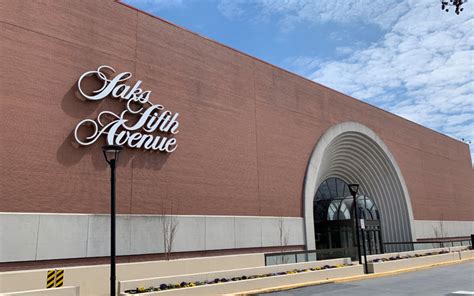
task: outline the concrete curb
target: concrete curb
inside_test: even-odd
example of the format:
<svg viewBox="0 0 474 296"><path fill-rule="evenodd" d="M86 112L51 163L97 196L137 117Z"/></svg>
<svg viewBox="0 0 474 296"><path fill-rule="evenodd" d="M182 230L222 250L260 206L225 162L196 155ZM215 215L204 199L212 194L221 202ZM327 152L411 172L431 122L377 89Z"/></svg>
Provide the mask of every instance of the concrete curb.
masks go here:
<svg viewBox="0 0 474 296"><path fill-rule="evenodd" d="M341 278L334 278L334 279L309 282L292 285L275 287L270 289L264 289L249 291L242 292L231 294L225 294L225 296L249 296L260 293L265 293L282 291L299 288L316 285L331 283L340 283L353 281L360 280L370 279L382 277L399 274L407 272L413 272L430 268L451 265L474 261L474 258L468 258L466 259L456 260L428 265L420 266L414 268L410 268L397 270L374 274L367 274L356 276Z"/></svg>

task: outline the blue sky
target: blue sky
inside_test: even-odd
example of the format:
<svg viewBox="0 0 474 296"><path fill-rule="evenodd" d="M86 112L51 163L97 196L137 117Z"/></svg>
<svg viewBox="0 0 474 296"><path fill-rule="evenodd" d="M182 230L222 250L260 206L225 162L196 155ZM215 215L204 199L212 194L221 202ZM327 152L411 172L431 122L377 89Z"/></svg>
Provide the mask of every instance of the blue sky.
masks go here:
<svg viewBox="0 0 474 296"><path fill-rule="evenodd" d="M438 0L427 0L407 1L401 0L126 0L124 2L202 35L315 81L455 138L471 140L471 158L474 158L474 0L464 4L464 11L459 15L442 11Z"/></svg>

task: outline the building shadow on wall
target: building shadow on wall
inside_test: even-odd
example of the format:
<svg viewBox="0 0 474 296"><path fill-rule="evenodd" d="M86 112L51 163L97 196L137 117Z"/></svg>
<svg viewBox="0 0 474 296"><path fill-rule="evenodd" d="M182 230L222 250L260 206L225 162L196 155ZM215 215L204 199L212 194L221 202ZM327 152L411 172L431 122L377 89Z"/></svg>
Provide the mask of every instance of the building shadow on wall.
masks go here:
<svg viewBox="0 0 474 296"><path fill-rule="evenodd" d="M64 112L68 115L75 118L80 118L81 120L91 116L91 115L95 113L98 108L102 105L102 101L100 102L90 102L86 103L76 97L77 86L74 84L63 97L61 103L61 107Z"/></svg>
<svg viewBox="0 0 474 296"><path fill-rule="evenodd" d="M153 151L154 152L150 152L142 149L138 150L133 150L129 148L125 148L123 152L132 154L130 160L133 161L133 168L142 168L154 170L160 170L165 164L170 156L170 153Z"/></svg>
<svg viewBox="0 0 474 296"><path fill-rule="evenodd" d="M65 139L57 151L57 159L62 165L70 167L76 165L85 157L89 157L95 169L104 170L108 168L108 165L103 157L102 147L106 143L99 141L89 146L78 146L75 141L72 130L69 135ZM133 168L142 168L154 170L159 170L163 167L170 156L170 153L159 152L155 151L151 152L143 149L133 149L126 147L120 154L117 165L120 167L130 166L133 160Z"/></svg>

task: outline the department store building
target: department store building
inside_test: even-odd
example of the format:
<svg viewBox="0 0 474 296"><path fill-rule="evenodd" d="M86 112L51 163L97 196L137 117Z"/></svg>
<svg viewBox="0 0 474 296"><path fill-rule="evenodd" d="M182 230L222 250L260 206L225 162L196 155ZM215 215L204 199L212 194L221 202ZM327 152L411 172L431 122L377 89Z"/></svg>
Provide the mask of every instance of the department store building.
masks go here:
<svg viewBox="0 0 474 296"><path fill-rule="evenodd" d="M2 1L0 5L0 57L2 68L0 82L1 141L0 270L36 268L54 265L82 265L108 262L109 248L110 170L102 155L102 145L117 144L124 146L117 163L117 251L120 263L163 258L163 219L171 217L177 224L172 253L173 258L276 251L315 250L323 257L352 254L355 246L352 199L346 184L358 183L357 211L365 221L369 253L382 253L386 243L469 237L474 231L473 172L468 145L464 143L299 76L116 1Z"/></svg>

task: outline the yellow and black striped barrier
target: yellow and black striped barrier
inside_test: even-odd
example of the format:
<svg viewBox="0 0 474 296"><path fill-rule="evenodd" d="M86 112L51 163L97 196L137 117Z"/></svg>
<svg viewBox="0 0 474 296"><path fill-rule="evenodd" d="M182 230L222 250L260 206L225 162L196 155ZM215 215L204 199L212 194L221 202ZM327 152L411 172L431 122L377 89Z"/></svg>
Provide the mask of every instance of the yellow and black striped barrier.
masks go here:
<svg viewBox="0 0 474 296"><path fill-rule="evenodd" d="M55 279L55 270L49 270L48 269L47 274L46 288L49 288L47 289L54 287Z"/></svg>
<svg viewBox="0 0 474 296"><path fill-rule="evenodd" d="M53 270L49 270L47 271L47 275L46 288L62 287L63 286L64 278L64 270L62 269L57 269Z"/></svg>
<svg viewBox="0 0 474 296"><path fill-rule="evenodd" d="M63 286L64 274L64 270L62 269L60 269L56 271L56 274L55 287L61 287Z"/></svg>

